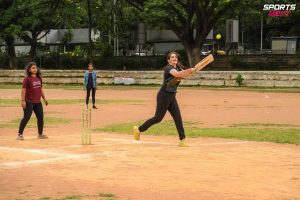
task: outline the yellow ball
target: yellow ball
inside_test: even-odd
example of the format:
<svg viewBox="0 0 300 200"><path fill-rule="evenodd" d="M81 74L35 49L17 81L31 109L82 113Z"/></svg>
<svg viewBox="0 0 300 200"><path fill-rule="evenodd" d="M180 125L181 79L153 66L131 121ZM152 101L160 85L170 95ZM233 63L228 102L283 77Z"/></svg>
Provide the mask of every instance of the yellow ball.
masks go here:
<svg viewBox="0 0 300 200"><path fill-rule="evenodd" d="M217 34L216 37L216 39L219 39L217 40L221 39L221 34Z"/></svg>

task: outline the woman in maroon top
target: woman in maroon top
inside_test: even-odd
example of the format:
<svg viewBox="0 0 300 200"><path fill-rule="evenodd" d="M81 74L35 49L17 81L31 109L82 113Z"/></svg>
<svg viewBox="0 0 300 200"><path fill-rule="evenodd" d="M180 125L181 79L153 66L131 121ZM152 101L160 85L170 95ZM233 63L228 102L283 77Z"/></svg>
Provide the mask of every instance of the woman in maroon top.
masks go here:
<svg viewBox="0 0 300 200"><path fill-rule="evenodd" d="M44 118L43 113L43 107L41 101L41 97L43 98L45 105L49 105L45 97L42 86L42 80L40 71L36 64L37 63L31 62L26 66L26 76L23 81L22 88L21 99L22 97L22 102L21 106L22 106L24 112L24 116L20 123L17 140L24 140L23 133L24 130L32 114L32 112L34 112L37 118L38 132L38 139L45 139L49 138L45 135L43 135Z"/></svg>

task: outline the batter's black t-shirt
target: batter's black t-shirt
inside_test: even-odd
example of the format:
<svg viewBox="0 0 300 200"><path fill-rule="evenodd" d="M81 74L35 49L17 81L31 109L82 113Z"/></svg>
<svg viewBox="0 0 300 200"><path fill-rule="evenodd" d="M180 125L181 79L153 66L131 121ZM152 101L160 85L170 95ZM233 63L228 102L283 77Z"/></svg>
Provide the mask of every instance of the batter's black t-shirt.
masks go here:
<svg viewBox="0 0 300 200"><path fill-rule="evenodd" d="M173 76L170 72L173 68L174 69L178 71L182 71L181 70L178 66L174 67L172 65L168 64L165 68L164 73L164 77L163 84L161 88L161 91L172 93L176 93L177 92L177 88L180 83L181 79L182 78L177 78Z"/></svg>

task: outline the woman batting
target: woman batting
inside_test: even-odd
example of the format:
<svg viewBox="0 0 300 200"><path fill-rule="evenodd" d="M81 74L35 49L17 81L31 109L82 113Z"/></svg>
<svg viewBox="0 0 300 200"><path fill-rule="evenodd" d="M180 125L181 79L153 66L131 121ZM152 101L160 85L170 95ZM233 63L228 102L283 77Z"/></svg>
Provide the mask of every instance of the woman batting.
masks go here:
<svg viewBox="0 0 300 200"><path fill-rule="evenodd" d="M38 139L45 139L49 138L45 135L43 135L44 119L43 107L41 101L41 97L42 97L46 106L48 105L48 103L45 96L42 85L42 80L40 70L34 62L30 62L26 67L26 76L23 81L22 87L21 98L22 102L21 105L23 109L24 113L23 119L21 120L19 128L17 140L24 140L23 133L24 130L27 124L31 117L32 113L33 112L34 112L37 118L38 132Z"/></svg>
<svg viewBox="0 0 300 200"><path fill-rule="evenodd" d="M146 121L139 127L135 126L133 128L133 132L135 140L140 140L140 133L146 131L150 127L155 124L160 122L164 117L167 111L169 111L175 122L176 127L178 132L180 141L179 144L180 147L189 147L185 142L185 134L182 121L180 110L177 102L176 97L177 88L181 80L181 78L190 76L194 72L195 68L191 68L183 71L182 65L178 61L179 56L177 52L170 52L167 57L168 64L165 68L164 73L164 77L162 86L159 91L157 95L157 102L155 115L151 118Z"/></svg>

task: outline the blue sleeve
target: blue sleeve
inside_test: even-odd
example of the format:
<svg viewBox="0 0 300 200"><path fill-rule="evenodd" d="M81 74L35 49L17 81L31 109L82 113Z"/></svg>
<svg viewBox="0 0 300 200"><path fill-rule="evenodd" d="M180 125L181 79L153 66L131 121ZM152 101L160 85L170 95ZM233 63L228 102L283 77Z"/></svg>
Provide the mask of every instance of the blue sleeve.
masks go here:
<svg viewBox="0 0 300 200"><path fill-rule="evenodd" d="M85 71L84 78L84 85L87 86L87 73Z"/></svg>
<svg viewBox="0 0 300 200"><path fill-rule="evenodd" d="M97 75L95 71L94 72L95 79L94 81L95 89L97 86Z"/></svg>

